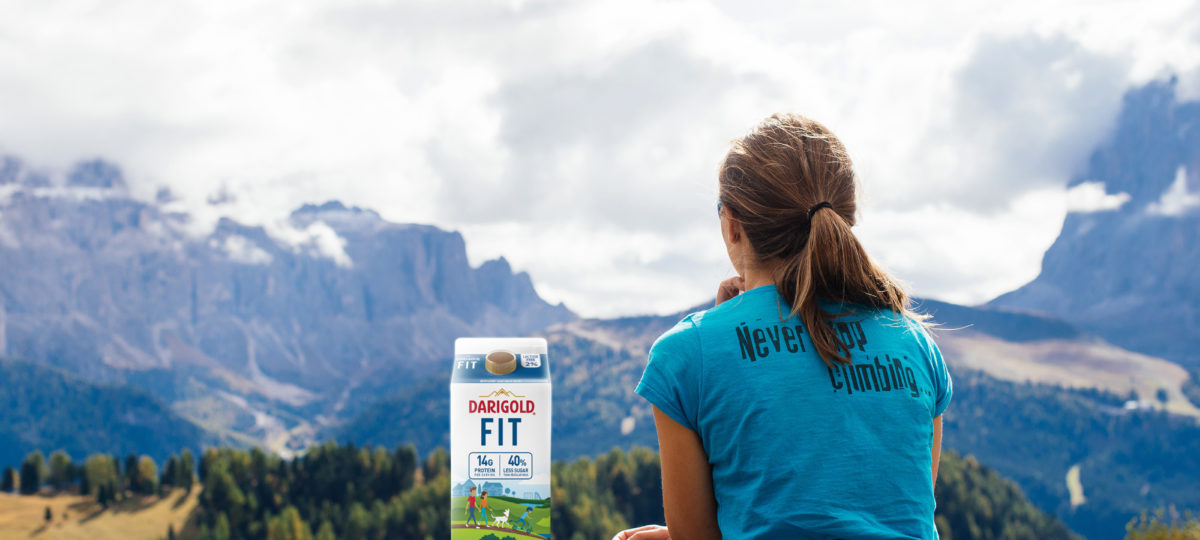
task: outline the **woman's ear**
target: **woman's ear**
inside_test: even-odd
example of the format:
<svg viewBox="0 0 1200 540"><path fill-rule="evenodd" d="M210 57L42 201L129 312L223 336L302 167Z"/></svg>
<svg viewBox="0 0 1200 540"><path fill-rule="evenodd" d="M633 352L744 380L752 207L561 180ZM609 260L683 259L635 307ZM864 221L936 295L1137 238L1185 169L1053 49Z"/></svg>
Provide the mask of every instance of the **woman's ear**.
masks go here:
<svg viewBox="0 0 1200 540"><path fill-rule="evenodd" d="M741 224L730 210L726 208L726 216L725 225L727 228L728 237L731 243L735 243L739 242L743 231Z"/></svg>

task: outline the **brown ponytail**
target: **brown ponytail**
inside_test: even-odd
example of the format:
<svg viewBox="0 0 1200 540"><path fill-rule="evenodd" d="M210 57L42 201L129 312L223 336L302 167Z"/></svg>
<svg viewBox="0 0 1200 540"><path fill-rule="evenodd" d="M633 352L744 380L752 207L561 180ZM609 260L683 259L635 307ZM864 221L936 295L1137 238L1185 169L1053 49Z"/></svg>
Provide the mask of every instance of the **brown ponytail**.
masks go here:
<svg viewBox="0 0 1200 540"><path fill-rule="evenodd" d="M882 308L923 320L909 309L909 298L897 281L871 260L851 229L856 220L855 181L851 160L841 142L822 124L797 114L775 114L760 123L751 133L734 142L721 167L719 175L720 201L740 223L760 262L774 265L774 277L779 293L791 304L788 316L799 315L823 361L832 366L834 360L849 363L849 350L827 321L842 314L827 313L818 306L817 298Z"/></svg>

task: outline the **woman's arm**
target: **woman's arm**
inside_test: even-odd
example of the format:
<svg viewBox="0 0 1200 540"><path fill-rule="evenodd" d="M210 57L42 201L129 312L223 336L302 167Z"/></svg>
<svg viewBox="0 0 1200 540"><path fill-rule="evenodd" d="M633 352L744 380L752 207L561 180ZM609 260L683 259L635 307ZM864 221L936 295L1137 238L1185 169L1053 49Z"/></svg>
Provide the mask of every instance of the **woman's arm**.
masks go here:
<svg viewBox="0 0 1200 540"><path fill-rule="evenodd" d="M933 432L932 455L932 475L933 483L936 487L942 440L942 416L940 415L933 419Z"/></svg>
<svg viewBox="0 0 1200 540"><path fill-rule="evenodd" d="M717 506L713 490L711 469L698 434L680 424L654 406L653 411L659 439L665 517L671 540L721 539L716 516Z"/></svg>

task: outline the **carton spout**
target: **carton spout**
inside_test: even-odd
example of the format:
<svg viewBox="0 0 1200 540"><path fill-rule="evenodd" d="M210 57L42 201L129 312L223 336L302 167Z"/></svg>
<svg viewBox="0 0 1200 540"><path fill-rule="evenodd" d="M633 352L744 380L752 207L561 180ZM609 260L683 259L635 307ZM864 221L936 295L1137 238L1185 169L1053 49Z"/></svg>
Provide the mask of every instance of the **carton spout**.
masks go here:
<svg viewBox="0 0 1200 540"><path fill-rule="evenodd" d="M501 350L497 350L487 354L485 358L485 366L488 372L497 375L506 375L513 372L516 368L516 356L512 352Z"/></svg>

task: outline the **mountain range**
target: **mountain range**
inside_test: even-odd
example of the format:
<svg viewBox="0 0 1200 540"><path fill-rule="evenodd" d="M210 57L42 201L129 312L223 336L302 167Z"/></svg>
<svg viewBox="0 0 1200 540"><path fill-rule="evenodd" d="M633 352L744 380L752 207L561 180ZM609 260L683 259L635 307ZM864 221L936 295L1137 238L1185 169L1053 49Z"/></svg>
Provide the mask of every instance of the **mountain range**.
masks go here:
<svg viewBox="0 0 1200 540"><path fill-rule="evenodd" d="M1171 78L1127 92L1113 135L1092 153L1083 171L1070 180L1071 187L1090 182L1102 182L1105 193L1125 201L1116 208L1067 214L1060 235L1044 256L1040 275L1028 285L994 299L989 305L1034 310L1071 322L1125 348L1170 360L1193 370L1200 370L1200 280L1195 275L1200 259L1200 101L1179 101L1176 96L1177 79Z"/></svg>
<svg viewBox="0 0 1200 540"><path fill-rule="evenodd" d="M539 335L547 338L554 385L554 458L566 459L657 442L649 406L633 393L652 341L687 313L707 308L711 301L673 314L587 320L539 298L528 274L515 272L503 258L470 266L461 234L425 225L391 223L372 210L331 202L297 208L280 224L246 225L226 217L200 236L166 190L152 202L132 198L119 167L103 160L83 161L59 178L10 157L0 157L0 329L0 355L25 359L51 370L45 381L69 372L75 382L148 398L151 420L133 425L184 424L179 446L212 443L265 446L286 457L323 438L387 446L413 442L422 453L448 444L448 384L454 337L491 335ZM1071 186L1098 181L1120 204L1110 208L1070 212L1035 281L982 306L962 306L922 298L917 305L940 325L935 335L956 377L955 402L947 412L946 446L980 459L1017 482L1035 504L1091 538L1117 538L1128 518L1142 509L1169 505L1200 510L1200 470L1188 456L1200 453L1197 392L1200 297L1193 271L1199 258L1197 196L1190 191L1200 169L1200 103L1178 101L1173 79L1130 90L1112 136L1099 146ZM37 438L11 437L16 455L58 440L44 429Z"/></svg>
<svg viewBox="0 0 1200 540"><path fill-rule="evenodd" d="M361 405L394 391L396 382L441 371L435 359L451 357L454 337L485 335L521 335L577 317L564 306L547 304L538 297L527 273L514 273L504 258L469 265L462 235L430 226L387 222L373 211L334 202L297 208L282 225L248 226L223 217L206 236L192 235L189 214L172 210L168 192L152 203L131 198L119 167L99 159L80 163L59 179L40 172L11 157L0 158L0 282L0 355L36 360L99 382L141 385L205 429L284 452L305 448L324 424L353 413Z"/></svg>

